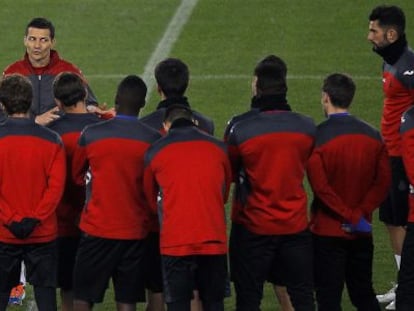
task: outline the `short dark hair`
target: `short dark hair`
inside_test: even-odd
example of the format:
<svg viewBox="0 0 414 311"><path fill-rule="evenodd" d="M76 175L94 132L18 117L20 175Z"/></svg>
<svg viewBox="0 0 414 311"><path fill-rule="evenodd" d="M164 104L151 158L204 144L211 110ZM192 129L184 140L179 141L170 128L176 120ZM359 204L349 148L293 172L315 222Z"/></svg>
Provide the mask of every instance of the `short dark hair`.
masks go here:
<svg viewBox="0 0 414 311"><path fill-rule="evenodd" d="M164 116L164 122L168 122L172 123L177 120L180 119L185 119L191 121L193 120L193 114L190 108L186 106L178 104L176 104L169 106L166 110Z"/></svg>
<svg viewBox="0 0 414 311"><path fill-rule="evenodd" d="M145 106L145 99L147 92L147 87L144 81L139 77L135 75L129 75L123 79L118 86L117 91L115 98L115 107L117 112L122 114L131 115L138 115L141 108Z"/></svg>
<svg viewBox="0 0 414 311"><path fill-rule="evenodd" d="M395 27L397 32L401 37L405 32L405 27L406 23L405 19L405 15L403 11L400 7L394 5L388 6L390 5L382 5L375 7L372 11L369 16L369 21L378 21L379 27Z"/></svg>
<svg viewBox="0 0 414 311"><path fill-rule="evenodd" d="M286 94L288 89L286 80L287 72L287 67L284 61L280 58L274 55L269 55L260 61L256 66L254 70L254 74L257 78L256 86L258 95L279 94Z"/></svg>
<svg viewBox="0 0 414 311"><path fill-rule="evenodd" d="M32 101L33 96L33 92L32 85L29 79L21 75L17 74L13 74L4 78L0 83L0 101L3 105L7 113L7 114L11 115L17 113L26 113L30 108Z"/></svg>
<svg viewBox="0 0 414 311"><path fill-rule="evenodd" d="M328 94L333 105L333 106L346 109L350 106L354 96L356 88L355 84L351 77L345 74L338 73L334 73L326 77L323 82L322 91Z"/></svg>
<svg viewBox="0 0 414 311"><path fill-rule="evenodd" d="M37 17L33 19L27 24L25 33L26 37L28 33L28 29L31 27L33 28L44 29L49 29L51 39L54 39L55 35L55 28L51 21L45 18L41 17Z"/></svg>
<svg viewBox="0 0 414 311"><path fill-rule="evenodd" d="M82 78L78 74L69 72L65 72L58 75L55 79L53 83L53 87L54 97L60 101L64 106L72 106L76 105L79 101L84 101L87 95L87 92L85 84Z"/></svg>
<svg viewBox="0 0 414 311"><path fill-rule="evenodd" d="M183 96L188 86L189 80L189 71L188 67L184 62L179 59L173 58L167 58L158 64L155 69L155 78L158 85L166 97L179 97Z"/></svg>

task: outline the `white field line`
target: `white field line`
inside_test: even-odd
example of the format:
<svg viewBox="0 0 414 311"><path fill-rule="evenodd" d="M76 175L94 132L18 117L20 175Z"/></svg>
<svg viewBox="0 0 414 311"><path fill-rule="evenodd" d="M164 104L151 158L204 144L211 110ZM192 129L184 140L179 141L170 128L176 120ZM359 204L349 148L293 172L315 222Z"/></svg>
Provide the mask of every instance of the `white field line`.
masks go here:
<svg viewBox="0 0 414 311"><path fill-rule="evenodd" d="M178 38L184 26L188 20L191 15L194 8L197 4L199 0L182 0L174 15L167 26L165 31L157 46L151 55L145 66L144 71L141 77L146 82L148 90L147 94L151 94L151 92L155 84L155 80L153 76L153 72L155 67L158 62L165 58L169 56L171 50L174 44Z"/></svg>
<svg viewBox="0 0 414 311"><path fill-rule="evenodd" d="M251 79L252 75L238 74L208 74L204 75L191 75L189 79L196 80L240 80ZM87 79L119 79L124 78L128 74L93 74L87 75ZM288 80L322 80L327 76L321 75L288 75ZM351 77L356 80L382 80L382 75L374 76L360 75L356 75ZM152 80L154 84L153 75L149 78L145 79L146 84L149 79L153 79ZM151 68L151 76L153 69L155 68ZM155 85L152 83L151 88ZM148 87L149 91L150 89L149 85ZM155 67L156 64L152 65Z"/></svg>

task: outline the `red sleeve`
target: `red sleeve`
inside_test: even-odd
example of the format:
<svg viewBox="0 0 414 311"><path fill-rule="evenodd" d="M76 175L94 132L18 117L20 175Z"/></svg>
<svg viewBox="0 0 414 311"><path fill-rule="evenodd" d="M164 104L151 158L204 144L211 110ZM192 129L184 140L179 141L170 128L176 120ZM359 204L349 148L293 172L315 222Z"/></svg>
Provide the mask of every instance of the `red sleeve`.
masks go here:
<svg viewBox="0 0 414 311"><path fill-rule="evenodd" d="M5 224L9 224L13 219L17 219L18 217L17 218L18 215L15 210L10 207L8 203L4 200L2 196L0 196L0 222Z"/></svg>
<svg viewBox="0 0 414 311"><path fill-rule="evenodd" d="M144 194L146 199L149 207L152 212L156 214L158 209L157 201L158 197L159 188L156 182L155 177L150 166L150 164L149 164L145 167L144 172L143 182Z"/></svg>
<svg viewBox="0 0 414 311"><path fill-rule="evenodd" d="M412 104L414 104L414 85L413 88L410 89L411 101ZM413 82L414 84L414 81Z"/></svg>
<svg viewBox="0 0 414 311"><path fill-rule="evenodd" d="M414 129L413 129L406 131L402 136L402 156L408 179L410 184L414 186Z"/></svg>
<svg viewBox="0 0 414 311"><path fill-rule="evenodd" d="M225 168L224 166L225 172L225 183L224 202L226 203L228 199L230 190L230 186L232 181L232 172L230 163L228 159L225 159Z"/></svg>
<svg viewBox="0 0 414 311"><path fill-rule="evenodd" d="M359 210L353 210L345 204L341 198L335 192L330 185L328 179L321 155L321 149L315 148L309 160L307 169L307 173L310 184L313 191L318 198L330 209L343 218L352 223L356 223L362 215L362 211L358 209Z"/></svg>
<svg viewBox="0 0 414 311"><path fill-rule="evenodd" d="M72 174L73 182L78 185L81 186L85 186L85 175L87 171L88 167L88 161L86 155L86 148L82 146L77 146L79 147L75 149L72 160Z"/></svg>
<svg viewBox="0 0 414 311"><path fill-rule="evenodd" d="M371 214L385 199L388 193L389 188L391 183L391 171L389 159L385 146L382 146L379 158L377 161L376 176L372 182L371 187L366 194L360 205L360 209L362 210L367 214Z"/></svg>
<svg viewBox="0 0 414 311"><path fill-rule="evenodd" d="M59 145L56 152L54 159L52 161L49 171L48 177L47 188L43 194L43 196L41 200L37 206L34 212L34 217L42 221L47 218L53 213L54 213L60 201L65 186L66 174L66 158L63 146Z"/></svg>

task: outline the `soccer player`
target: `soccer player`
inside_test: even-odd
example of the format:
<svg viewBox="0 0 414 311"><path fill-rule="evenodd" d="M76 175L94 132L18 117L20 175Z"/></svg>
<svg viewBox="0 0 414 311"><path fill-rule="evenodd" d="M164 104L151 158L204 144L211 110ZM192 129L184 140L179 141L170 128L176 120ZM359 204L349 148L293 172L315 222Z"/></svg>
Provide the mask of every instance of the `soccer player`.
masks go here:
<svg viewBox="0 0 414 311"><path fill-rule="evenodd" d="M227 243L226 224L224 204L227 199L231 178L231 171L225 144L197 128L194 123L192 112L186 105L172 105L166 110L164 123L168 134L152 145L145 155L145 170L144 181L145 193L153 211L158 212L160 223L160 242L165 300L169 311L190 311L194 288L198 289L204 311L224 311L224 301L227 276ZM160 198L157 204L158 193Z"/></svg>
<svg viewBox="0 0 414 311"><path fill-rule="evenodd" d="M18 284L22 259L26 264L27 280L33 285L35 298L38 309L42 311L57 311L56 298L56 274L57 266L56 249L57 224L55 211L64 189L66 168L64 148L60 138L56 133L35 123L29 116L29 111L32 100L33 92L32 85L28 79L19 75L12 75L3 79L0 85L0 101L9 116L0 126L0 173L1 177L0 191L0 311L6 310L11 288Z"/></svg>
<svg viewBox="0 0 414 311"><path fill-rule="evenodd" d="M189 70L187 65L182 60L174 58L168 58L157 64L154 72L157 85L157 90L161 98L161 99L155 111L141 118L141 121L164 134L163 121L165 111L169 106L179 104L191 108L185 95L189 82ZM204 131L212 135L214 134L214 124L212 120L204 115L196 111L193 111L193 116L195 124Z"/></svg>
<svg viewBox="0 0 414 311"><path fill-rule="evenodd" d="M406 228L406 234L402 249L401 264L400 270L398 276L398 287L396 290L396 309L402 311L408 311L413 309L414 301L414 267L413 263L414 257L414 193L413 189L414 181L414 108L412 107L402 115L400 132L401 130L402 139L401 146L402 156L404 164L410 184L409 205L409 211L408 220Z"/></svg>
<svg viewBox="0 0 414 311"><path fill-rule="evenodd" d="M383 58L383 85L384 99L381 123L381 132L385 142L390 159L390 163L392 171L392 185L389 196L381 206L379 212L380 220L385 223L389 233L392 248L394 252L398 270L400 265L402 245L405 237L405 227L407 223L409 185L401 156L401 137L399 131L401 117L404 111L414 104L414 52L408 47L405 32L405 15L400 7L381 5L373 9L369 17L369 28L368 39L373 45L373 50ZM395 285L387 294L377 296L379 302L390 303L388 310L395 310Z"/></svg>
<svg viewBox="0 0 414 311"><path fill-rule="evenodd" d="M317 130L315 147L307 167L308 176L314 195L311 209L312 213L310 226L314 239L314 266L316 298L319 311L330 311L341 310L342 291L345 283L352 303L358 310L381 310L373 290L372 281L373 242L371 232L372 213L385 200L391 181L391 173L386 150L379 131L349 113L349 109L354 96L356 87L351 77L338 73L327 76L323 83L321 103L327 120L318 125Z"/></svg>
<svg viewBox="0 0 414 311"><path fill-rule="evenodd" d="M26 52L23 59L19 60L5 68L3 74L5 76L12 74L20 74L29 78L33 86L33 90L34 94L30 112L38 124L45 125L58 118L59 118L58 108L54 100L53 89L53 80L59 73L66 72L72 72L79 75L86 81L81 72L76 66L60 57L57 51L53 49L55 44L55 28L51 21L42 17L36 17L30 21L26 27L24 39L24 44L26 48ZM111 111L104 111L97 107L97 101L90 87L87 85L87 97L86 102L90 110L99 114L111 113Z"/></svg>
<svg viewBox="0 0 414 311"><path fill-rule="evenodd" d="M273 290L282 310L283 311L293 311L293 307L290 300L285 284L284 277L284 268L281 263L276 263L277 259L274 259L274 263L272 268L266 280L273 284ZM234 116L228 123L225 129L224 139L227 143L228 137L230 130L238 121L243 120L247 118L260 112L260 102L257 98L257 96L253 96L250 106L250 110L240 115ZM256 91L255 81L253 81L252 86L252 91L254 95ZM239 172L241 178L244 178L244 171ZM238 201L234 201L235 204Z"/></svg>
<svg viewBox="0 0 414 311"><path fill-rule="evenodd" d="M313 121L307 117L292 111L286 99L287 91L286 75L287 69L285 62L277 56L269 55L258 63L254 71L253 87L255 98L255 109L237 117L237 122L230 124L231 128L226 130L230 156L236 189L232 207L232 227L230 241L230 259L231 277L235 285L236 295L236 310L245 310L254 311L259 310L263 292L263 284L275 264L282 264L285 270L287 288L294 310L314 310L312 262L312 244L311 235L308 229L307 208L307 197L303 185L305 169L313 147L316 128Z"/></svg>
<svg viewBox="0 0 414 311"><path fill-rule="evenodd" d="M64 112L63 116L49 124L48 127L58 133L61 137L65 146L67 167L67 175L65 189L62 199L56 211L58 220L58 238L57 242L58 248L58 285L60 289L62 311L68 311L73 310L73 271L76 253L80 238L80 232L78 225L80 215L85 199L85 188L74 184L71 172L73 154L77 147L77 143L81 132L87 125L99 122L101 119L96 115L88 112L86 106L87 91L83 80L78 74L69 72L59 74L56 78L53 84L53 89L56 103L60 110Z"/></svg>
<svg viewBox="0 0 414 311"><path fill-rule="evenodd" d="M155 78L157 83L157 90L161 98L156 110L148 115L141 118L142 122L163 134L165 134L163 123L165 112L169 106L179 104L191 108L185 95L189 82L189 71L188 67L182 60L174 58L168 58L158 63L154 71ZM156 218L155 219L149 236L150 250L152 254L151 268L149 270L148 291L148 300L147 311L164 311L164 303L162 295L162 285L161 266L159 250L159 230ZM212 120L198 112L193 111L193 118L198 127L207 133L214 135L214 124ZM199 303L197 290L193 293L195 297L192 310L196 311Z"/></svg>
<svg viewBox="0 0 414 311"><path fill-rule="evenodd" d="M147 89L141 78L131 75L123 79L119 85L115 100L116 115L113 119L87 126L79 137L79 146L75 151L72 164L72 171L76 183L82 185L87 184L86 204L82 212L79 226L83 233L79 246L74 269L74 305L76 311L92 310L94 304L102 301L109 281L112 278L118 311L131 311L136 309L136 303L145 301L146 241L148 230L148 218L149 210L142 192L142 180L144 165L144 154L150 144L160 137L159 133L143 124L137 119L140 109L144 106Z"/></svg>

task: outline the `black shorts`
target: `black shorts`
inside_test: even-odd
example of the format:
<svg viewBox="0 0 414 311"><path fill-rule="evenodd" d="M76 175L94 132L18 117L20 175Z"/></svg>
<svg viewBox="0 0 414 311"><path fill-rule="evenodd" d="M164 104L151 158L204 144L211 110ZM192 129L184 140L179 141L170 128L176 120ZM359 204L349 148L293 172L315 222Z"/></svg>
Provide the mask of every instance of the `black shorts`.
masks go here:
<svg viewBox="0 0 414 311"><path fill-rule="evenodd" d="M72 290L73 286L73 273L77 251L79 245L80 237L61 237L57 239L58 253L58 286L63 290Z"/></svg>
<svg viewBox="0 0 414 311"><path fill-rule="evenodd" d="M226 294L226 284L228 284L227 259L227 255L205 255L183 256L168 256L162 255L162 262L164 286L164 295L166 303L171 303L181 301L192 300L194 287L198 289L200 298L204 302L217 302L223 300Z"/></svg>
<svg viewBox="0 0 414 311"><path fill-rule="evenodd" d="M372 236L361 236L354 239L346 239L339 237L323 236L313 235L314 247L314 269L315 291L319 310L341 310L341 306L344 284L346 284L348 293L354 307L353 310L381 310L379 306L373 289L372 278L373 252L374 248Z"/></svg>
<svg viewBox="0 0 414 311"><path fill-rule="evenodd" d="M398 286L396 294L397 308L399 310L412 310L414 303L414 240L414 223L410 222L407 225L407 231L403 246L401 260L401 265L400 270L398 274Z"/></svg>
<svg viewBox="0 0 414 311"><path fill-rule="evenodd" d="M282 286L286 286L286 281L285 270L281 259L279 256L275 256L273 260L268 274L267 281L273 284L273 285Z"/></svg>
<svg viewBox="0 0 414 311"><path fill-rule="evenodd" d="M409 183L403 163L403 162L401 157L390 157L390 162L392 174L392 183L390 191L388 196L379 209L379 219L386 224L390 225L399 226L404 226L407 224L409 207L408 199L409 193Z"/></svg>
<svg viewBox="0 0 414 311"><path fill-rule="evenodd" d="M108 239L90 236L85 234L81 238L75 263L74 272L74 298L80 300L95 303L102 302L110 279L112 278L116 302L131 304L145 301L145 270L146 240L122 240Z"/></svg>
<svg viewBox="0 0 414 311"><path fill-rule="evenodd" d="M148 243L147 252L147 259L148 263L146 281L146 288L154 293L158 293L163 292L163 283L161 261L160 248L159 244L160 236L158 232L151 232L147 238Z"/></svg>
<svg viewBox="0 0 414 311"><path fill-rule="evenodd" d="M293 234L285 235L259 235L251 232L241 224L232 223L230 239L230 258L231 278L234 284L236 293L236 310L259 310L263 294L263 285L266 280L284 285L288 287L291 300L294 307L298 310L313 310L313 257L312 240L310 232L307 230ZM277 265L283 267L283 276L275 275L280 268L274 266Z"/></svg>
<svg viewBox="0 0 414 311"><path fill-rule="evenodd" d="M13 287L19 284L20 277L21 263L23 261L26 267L26 278L33 286L50 287L56 287L57 283L57 250L56 241L51 241L53 242L29 244L12 244L0 243L0 292L8 292Z"/></svg>

